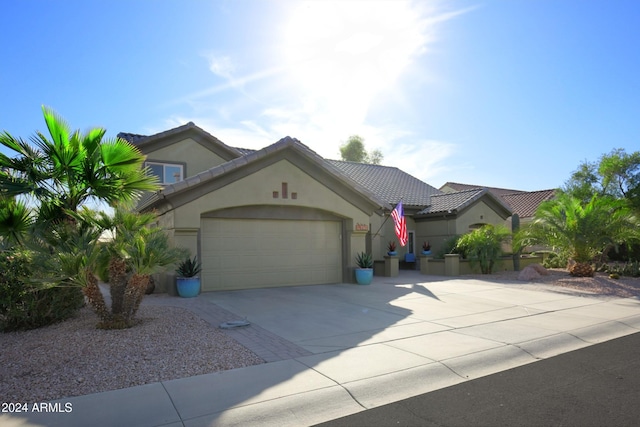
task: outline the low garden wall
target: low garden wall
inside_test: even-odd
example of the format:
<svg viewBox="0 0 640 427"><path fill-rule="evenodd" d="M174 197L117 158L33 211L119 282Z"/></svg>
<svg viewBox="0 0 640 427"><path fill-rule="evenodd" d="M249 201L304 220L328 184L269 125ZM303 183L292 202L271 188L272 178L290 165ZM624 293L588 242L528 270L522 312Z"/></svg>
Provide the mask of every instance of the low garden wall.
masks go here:
<svg viewBox="0 0 640 427"><path fill-rule="evenodd" d="M443 259L435 259L430 256L420 256L420 269L421 273L427 275L450 276L455 276L481 273L480 268L478 263L473 263L469 260L460 258L459 255L449 254ZM494 266L493 272L506 271L514 271L514 264L512 256L507 256L498 260ZM519 268L521 270L525 267L532 264L537 263L541 264L543 260L542 256L521 256Z"/></svg>

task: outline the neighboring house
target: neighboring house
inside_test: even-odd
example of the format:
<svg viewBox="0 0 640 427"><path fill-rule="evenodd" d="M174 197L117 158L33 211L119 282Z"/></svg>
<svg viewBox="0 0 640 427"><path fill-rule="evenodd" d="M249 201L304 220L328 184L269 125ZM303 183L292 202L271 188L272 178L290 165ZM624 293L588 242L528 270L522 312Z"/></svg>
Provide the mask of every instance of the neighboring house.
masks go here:
<svg viewBox="0 0 640 427"><path fill-rule="evenodd" d="M292 285L352 282L356 253L370 251L376 259L383 259L388 241L397 241L389 214L396 204L402 199L410 238L407 246L399 249L400 256L419 253L423 241L429 241L435 252L445 239L485 223L501 223L511 216L512 210L502 199L485 188L445 193L396 168L325 159L294 138L287 137L261 150L240 149L227 145L194 124L188 124L150 136L122 133L117 136L136 144L147 157L146 163L160 178L164 188L146 196L139 203L138 210L156 212L159 224L166 228L175 244L187 248L202 261L202 287L204 291Z"/></svg>
<svg viewBox="0 0 640 427"><path fill-rule="evenodd" d="M535 191L526 191L482 186L447 182L439 190L448 193L474 189L484 188L499 198L510 207L511 211L519 216L521 224L530 222L534 216L537 209L542 202L552 199L555 195L556 190L552 189ZM506 226L511 227L511 222L510 218Z"/></svg>

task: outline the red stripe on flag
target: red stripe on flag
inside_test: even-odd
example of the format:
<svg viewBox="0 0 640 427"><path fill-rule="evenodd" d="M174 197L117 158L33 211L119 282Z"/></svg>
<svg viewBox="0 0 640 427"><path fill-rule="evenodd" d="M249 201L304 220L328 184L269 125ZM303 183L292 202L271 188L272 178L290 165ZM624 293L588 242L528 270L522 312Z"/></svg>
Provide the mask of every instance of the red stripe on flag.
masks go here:
<svg viewBox="0 0 640 427"><path fill-rule="evenodd" d="M401 246L405 246L408 240L408 237L402 202L399 202L395 209L391 213L394 223L396 236L397 236L400 242Z"/></svg>

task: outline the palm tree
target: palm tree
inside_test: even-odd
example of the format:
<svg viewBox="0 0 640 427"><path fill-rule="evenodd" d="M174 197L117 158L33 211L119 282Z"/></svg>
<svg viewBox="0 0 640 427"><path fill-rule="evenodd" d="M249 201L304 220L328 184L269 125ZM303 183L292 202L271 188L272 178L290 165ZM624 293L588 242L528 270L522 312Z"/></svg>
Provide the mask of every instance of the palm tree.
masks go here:
<svg viewBox="0 0 640 427"><path fill-rule="evenodd" d="M112 241L106 245L108 259L109 282L112 301L111 312L111 320L109 324L104 323L104 327L115 328L124 328L133 326L135 319L135 315L150 283L151 275L161 271L183 259L186 254L185 250L171 246L168 235L164 229L154 224L156 220L154 213L135 213L118 206L113 216L101 213L92 220L100 229L110 231L113 236Z"/></svg>
<svg viewBox="0 0 640 427"><path fill-rule="evenodd" d="M605 253L615 245L640 242L640 221L622 200L607 197L593 196L586 205L581 200L566 193L561 193L555 199L542 203L539 207L532 222L521 229L517 236L517 246L521 247L539 244L546 245L554 251L575 261L575 264L569 266L570 275L584 277L593 276L594 270L591 264L597 255Z"/></svg>
<svg viewBox="0 0 640 427"><path fill-rule="evenodd" d="M40 224L44 221L57 221L70 218L67 212L76 212L87 200L94 199L113 205L117 203L132 204L144 192L158 190L158 179L143 168L145 156L134 146L121 138L104 140L105 130L97 127L83 134L77 130L72 132L66 122L51 109L43 106L44 117L49 133L49 137L38 131L31 139L31 144L6 132L0 133L0 143L17 154L15 158L0 153L0 195L5 197L26 196L33 198L38 204L38 217Z"/></svg>

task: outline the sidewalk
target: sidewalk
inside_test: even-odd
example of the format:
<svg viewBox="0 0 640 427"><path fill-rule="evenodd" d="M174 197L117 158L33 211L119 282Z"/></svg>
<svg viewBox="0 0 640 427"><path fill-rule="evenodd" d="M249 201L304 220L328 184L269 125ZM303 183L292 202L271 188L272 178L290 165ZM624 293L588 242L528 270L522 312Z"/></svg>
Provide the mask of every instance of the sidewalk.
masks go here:
<svg viewBox="0 0 640 427"><path fill-rule="evenodd" d="M60 413L0 414L0 424L4 426L208 426L259 425L296 426L317 424L483 377L640 331L640 301L636 299L610 299L580 296L541 289L523 289L511 284L488 283L473 279L448 279L404 273L399 279L377 278L370 287L347 284L252 290L203 294L193 300L173 299L169 301L197 312L214 324L219 320L212 314L222 309L238 318L248 317L253 326L233 332L245 346L274 361L261 365L56 401L48 408Z"/></svg>
<svg viewBox="0 0 640 427"><path fill-rule="evenodd" d="M637 426L640 418L640 334L637 333L582 349L440 390L407 399L321 424L322 427L346 427L409 426L432 427L455 426L563 426L567 427L606 426Z"/></svg>

